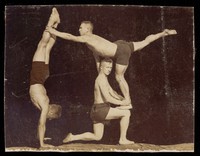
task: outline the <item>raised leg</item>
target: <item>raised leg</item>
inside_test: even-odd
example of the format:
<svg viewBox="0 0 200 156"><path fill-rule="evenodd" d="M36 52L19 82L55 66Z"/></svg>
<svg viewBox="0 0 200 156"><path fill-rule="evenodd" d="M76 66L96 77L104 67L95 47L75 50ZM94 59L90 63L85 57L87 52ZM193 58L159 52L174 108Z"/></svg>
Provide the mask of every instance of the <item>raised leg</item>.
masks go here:
<svg viewBox="0 0 200 156"><path fill-rule="evenodd" d="M51 38L53 37L48 32L44 31L42 36L41 40L40 40L35 53L33 57L33 61L43 61L47 63L49 62L49 54L51 49L55 42L55 37ZM60 23L60 20L59 15L55 7L54 9L53 7L51 15L47 24L47 26L56 27L57 27L58 23Z"/></svg>
<svg viewBox="0 0 200 156"><path fill-rule="evenodd" d="M146 37L143 41L135 42L133 42L134 46L134 51L137 51L142 49L151 43L158 39L166 36L173 35L177 34L176 30L165 29L165 30L159 33L150 35Z"/></svg>
<svg viewBox="0 0 200 156"><path fill-rule="evenodd" d="M45 64L49 64L50 57L50 53L53 46L55 44L56 38L55 36L51 36L46 46L45 51Z"/></svg>

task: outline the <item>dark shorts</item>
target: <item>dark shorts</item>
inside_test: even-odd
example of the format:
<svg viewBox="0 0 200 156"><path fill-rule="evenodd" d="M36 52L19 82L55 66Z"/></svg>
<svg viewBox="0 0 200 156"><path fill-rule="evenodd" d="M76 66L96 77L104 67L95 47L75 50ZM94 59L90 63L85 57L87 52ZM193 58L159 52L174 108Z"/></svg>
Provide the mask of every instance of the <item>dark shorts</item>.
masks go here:
<svg viewBox="0 0 200 156"><path fill-rule="evenodd" d="M94 104L92 107L90 114L91 119L92 119L94 124L97 123L101 123L105 124L109 122L110 121L106 120L105 119L108 113L110 108L110 104L108 103L103 103L99 104Z"/></svg>
<svg viewBox="0 0 200 156"><path fill-rule="evenodd" d="M134 46L132 42L128 42L123 40L118 40L113 43L117 44L117 50L115 55L116 61L117 64L124 65L128 65L129 63L129 61L131 54L134 50Z"/></svg>
<svg viewBox="0 0 200 156"><path fill-rule="evenodd" d="M39 61L36 61L32 62L32 69L30 73L30 85L37 84L44 84L44 83L49 76L49 65L47 64L44 63L46 62Z"/></svg>

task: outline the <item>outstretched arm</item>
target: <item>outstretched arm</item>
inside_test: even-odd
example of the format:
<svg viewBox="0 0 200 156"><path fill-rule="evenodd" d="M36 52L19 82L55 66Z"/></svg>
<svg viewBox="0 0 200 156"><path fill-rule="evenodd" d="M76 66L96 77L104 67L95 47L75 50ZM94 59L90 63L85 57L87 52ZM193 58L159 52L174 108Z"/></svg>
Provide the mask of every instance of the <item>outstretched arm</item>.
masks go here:
<svg viewBox="0 0 200 156"><path fill-rule="evenodd" d="M75 36L71 34L63 32L60 32L55 29L51 27L46 27L46 30L45 31L50 33L51 34L59 37L66 40L70 40L75 42L79 42L86 43L86 38L83 36Z"/></svg>

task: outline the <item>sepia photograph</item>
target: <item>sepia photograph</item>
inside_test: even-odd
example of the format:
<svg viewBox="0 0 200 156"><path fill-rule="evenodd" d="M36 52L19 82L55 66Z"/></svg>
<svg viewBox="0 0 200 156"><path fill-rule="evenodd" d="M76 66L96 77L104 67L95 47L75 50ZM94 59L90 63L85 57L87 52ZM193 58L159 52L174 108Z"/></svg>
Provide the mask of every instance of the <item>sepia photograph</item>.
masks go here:
<svg viewBox="0 0 200 156"><path fill-rule="evenodd" d="M142 152L194 152L194 147L195 89L195 52L194 7L178 6L112 5L74 5L6 5L4 9L5 30L4 51L4 136L5 152L20 152L24 151L39 152L43 151L54 152L129 152L135 153Z"/></svg>

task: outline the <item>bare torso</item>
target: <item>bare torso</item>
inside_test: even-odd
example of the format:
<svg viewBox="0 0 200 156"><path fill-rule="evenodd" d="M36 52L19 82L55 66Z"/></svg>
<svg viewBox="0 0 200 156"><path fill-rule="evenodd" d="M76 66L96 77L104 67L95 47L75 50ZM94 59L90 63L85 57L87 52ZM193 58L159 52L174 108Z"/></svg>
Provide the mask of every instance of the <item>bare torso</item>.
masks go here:
<svg viewBox="0 0 200 156"><path fill-rule="evenodd" d="M36 107L40 109L41 105L40 107L39 104L38 100L44 97L47 98L48 98L47 95L47 93L45 87L41 84L33 84L35 85L31 85L29 91L30 96L31 100Z"/></svg>
<svg viewBox="0 0 200 156"><path fill-rule="evenodd" d="M111 57L115 56L116 50L117 50L117 46L116 44L105 39L97 35L92 34L85 36L87 37L87 41L86 44L90 50L97 54L98 55L104 57Z"/></svg>
<svg viewBox="0 0 200 156"><path fill-rule="evenodd" d="M101 93L100 86L99 87L99 82L104 83L107 88L104 87L105 91L106 89L109 90L110 84L109 86L108 79L105 77L98 76L96 80L95 81L94 96L94 104L99 104L107 102L106 101L106 100Z"/></svg>

